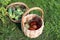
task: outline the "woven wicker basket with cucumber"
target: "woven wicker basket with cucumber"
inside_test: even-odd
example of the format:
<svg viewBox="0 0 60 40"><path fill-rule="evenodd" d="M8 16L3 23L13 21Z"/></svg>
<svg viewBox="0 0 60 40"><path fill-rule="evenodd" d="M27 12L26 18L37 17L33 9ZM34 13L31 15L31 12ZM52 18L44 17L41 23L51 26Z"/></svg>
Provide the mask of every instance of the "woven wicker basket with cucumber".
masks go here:
<svg viewBox="0 0 60 40"><path fill-rule="evenodd" d="M9 17L11 20L12 21L16 23L20 23L21 19L22 16L24 12L25 12L29 9L27 5L21 2L15 2L17 3L13 3L7 6L7 13Z"/></svg>

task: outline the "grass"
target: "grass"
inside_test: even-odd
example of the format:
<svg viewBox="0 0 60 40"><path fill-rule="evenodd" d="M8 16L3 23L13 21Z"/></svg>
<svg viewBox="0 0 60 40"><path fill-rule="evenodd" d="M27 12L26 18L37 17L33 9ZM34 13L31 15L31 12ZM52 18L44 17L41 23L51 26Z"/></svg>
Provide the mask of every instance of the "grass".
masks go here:
<svg viewBox="0 0 60 40"><path fill-rule="evenodd" d="M60 0L12 0L9 4L13 2L23 2L28 5L29 8L35 7L39 7L43 9L44 11L44 26L45 26L42 34L38 37L34 39L29 38L24 35L21 29L21 25L19 24L13 23L7 16L3 16L1 17L2 13L0 13L0 20L1 18L0 22L0 40L60 40ZM34 13L38 13L40 12L36 12ZM8 5L4 6L5 7Z"/></svg>

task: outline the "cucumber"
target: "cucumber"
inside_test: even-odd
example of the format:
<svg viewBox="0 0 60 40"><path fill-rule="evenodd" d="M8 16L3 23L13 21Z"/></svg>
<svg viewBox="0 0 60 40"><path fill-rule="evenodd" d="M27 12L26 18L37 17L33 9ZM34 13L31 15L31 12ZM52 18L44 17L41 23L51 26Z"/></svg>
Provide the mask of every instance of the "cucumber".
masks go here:
<svg viewBox="0 0 60 40"><path fill-rule="evenodd" d="M8 10L8 13L11 18L12 16L12 10L11 6Z"/></svg>
<svg viewBox="0 0 60 40"><path fill-rule="evenodd" d="M15 20L18 20L19 16L17 16L16 15Z"/></svg>

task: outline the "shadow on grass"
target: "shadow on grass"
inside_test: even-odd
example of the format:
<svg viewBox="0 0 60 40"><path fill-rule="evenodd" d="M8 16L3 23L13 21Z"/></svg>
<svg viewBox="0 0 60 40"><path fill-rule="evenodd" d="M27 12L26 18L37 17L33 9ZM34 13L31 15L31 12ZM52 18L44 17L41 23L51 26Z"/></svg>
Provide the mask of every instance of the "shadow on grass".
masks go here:
<svg viewBox="0 0 60 40"><path fill-rule="evenodd" d="M16 23L16 25L20 31L22 31L21 27L21 23Z"/></svg>

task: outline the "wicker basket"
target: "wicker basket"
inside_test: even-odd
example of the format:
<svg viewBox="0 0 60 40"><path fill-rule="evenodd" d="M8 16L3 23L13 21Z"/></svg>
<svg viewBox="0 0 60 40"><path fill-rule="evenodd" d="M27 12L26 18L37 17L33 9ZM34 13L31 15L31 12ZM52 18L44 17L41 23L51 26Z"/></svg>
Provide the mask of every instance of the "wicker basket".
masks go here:
<svg viewBox="0 0 60 40"><path fill-rule="evenodd" d="M31 38L35 38L42 34L43 28L44 28L44 24L43 17L44 13L42 9L38 7L34 7L30 9L23 14L22 18L21 27L25 35ZM42 21L42 25L39 29L35 30L30 30L26 28L25 23L26 22L34 18L36 16L40 17L41 21ZM35 14L30 14L28 13L34 10L37 10L41 12L42 14L42 16L39 16Z"/></svg>
<svg viewBox="0 0 60 40"><path fill-rule="evenodd" d="M9 7L21 6L22 6L26 7L26 11L25 12L30 8L24 3L20 2L14 2L16 3L12 3L6 7L7 11ZM20 23L22 21L20 20L14 20L11 18L10 17L8 14L8 11L7 14L11 20L12 21L16 23Z"/></svg>

